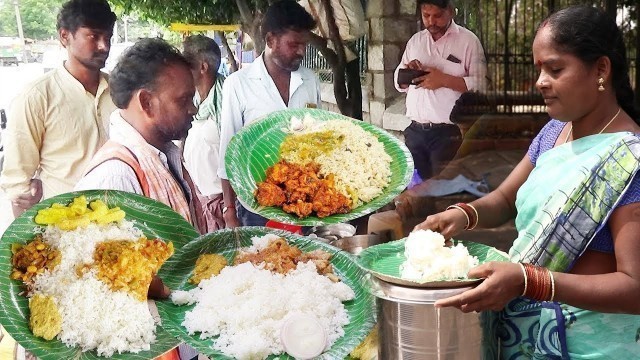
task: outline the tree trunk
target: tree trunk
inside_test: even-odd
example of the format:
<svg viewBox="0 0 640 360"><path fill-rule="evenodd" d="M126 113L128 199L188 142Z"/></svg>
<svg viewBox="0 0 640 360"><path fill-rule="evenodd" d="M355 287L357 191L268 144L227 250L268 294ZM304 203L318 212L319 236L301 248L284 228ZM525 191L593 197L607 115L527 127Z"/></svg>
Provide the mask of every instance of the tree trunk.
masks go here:
<svg viewBox="0 0 640 360"><path fill-rule="evenodd" d="M314 34L311 43L319 50L333 70L333 79L334 93L337 105L341 113L347 116L362 120L362 92L358 62L357 59L348 63L346 61L346 56L343 43L335 19L334 11L332 6L330 0L321 0L325 9L328 22L329 37L333 44L334 50L328 48L326 40Z"/></svg>
<svg viewBox="0 0 640 360"><path fill-rule="evenodd" d="M264 41L260 33L260 26L262 19L262 15L260 11L256 10L255 15L251 10L251 9L247 0L235 0L239 10L242 20L242 30L250 35L254 44L254 49L257 55L263 52L265 46Z"/></svg>
<svg viewBox="0 0 640 360"><path fill-rule="evenodd" d="M233 52L230 47L227 40L225 33L221 31L216 31L216 33L220 36L222 44L225 49L227 53L227 57L229 58L231 67L231 72L236 72L238 69L238 63Z"/></svg>

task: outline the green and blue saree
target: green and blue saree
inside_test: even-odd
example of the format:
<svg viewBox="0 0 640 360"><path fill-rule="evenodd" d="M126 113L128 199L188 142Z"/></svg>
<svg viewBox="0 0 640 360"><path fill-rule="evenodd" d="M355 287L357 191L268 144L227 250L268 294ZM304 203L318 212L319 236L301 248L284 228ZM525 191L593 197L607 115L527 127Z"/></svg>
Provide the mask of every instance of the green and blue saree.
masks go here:
<svg viewBox="0 0 640 360"><path fill-rule="evenodd" d="M518 192L516 202L518 235L509 253L511 262L523 262L545 267L558 272L568 272L587 248L595 236L606 224L640 167L640 138L630 133L614 133L588 136L554 148L543 153L537 159L535 168ZM582 309L556 302L538 302L525 298L515 298L498 314L497 333L500 343L500 357L508 360L533 359L629 359L640 358L640 316L633 315L600 313Z"/></svg>

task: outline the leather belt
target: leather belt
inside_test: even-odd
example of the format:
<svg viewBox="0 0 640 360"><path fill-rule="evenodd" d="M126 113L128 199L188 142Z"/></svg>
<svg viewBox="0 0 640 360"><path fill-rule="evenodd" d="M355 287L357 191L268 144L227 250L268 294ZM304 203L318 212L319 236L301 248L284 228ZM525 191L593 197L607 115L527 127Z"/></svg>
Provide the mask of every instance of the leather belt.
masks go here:
<svg viewBox="0 0 640 360"><path fill-rule="evenodd" d="M424 130L429 129L446 127L457 126L457 125L446 123L420 123L416 121L412 120L410 127L411 126L420 129Z"/></svg>

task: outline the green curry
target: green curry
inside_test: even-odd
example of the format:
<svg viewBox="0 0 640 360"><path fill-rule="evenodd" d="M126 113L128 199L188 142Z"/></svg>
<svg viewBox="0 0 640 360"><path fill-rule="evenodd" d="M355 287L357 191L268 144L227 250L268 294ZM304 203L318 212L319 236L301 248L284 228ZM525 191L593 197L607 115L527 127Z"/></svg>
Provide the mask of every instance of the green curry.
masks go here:
<svg viewBox="0 0 640 360"><path fill-rule="evenodd" d="M280 153L282 158L289 159L297 159L296 163L305 164L311 162L318 156L322 154L326 154L340 145L344 139L343 135L338 134L330 130L296 135L290 135L285 138L280 147Z"/></svg>

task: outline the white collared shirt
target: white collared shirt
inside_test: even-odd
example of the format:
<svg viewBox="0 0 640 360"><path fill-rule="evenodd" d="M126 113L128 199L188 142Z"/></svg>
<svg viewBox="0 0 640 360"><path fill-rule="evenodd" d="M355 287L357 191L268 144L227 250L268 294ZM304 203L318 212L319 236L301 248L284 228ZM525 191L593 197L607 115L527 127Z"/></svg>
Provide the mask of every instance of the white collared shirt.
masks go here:
<svg viewBox="0 0 640 360"><path fill-rule="evenodd" d="M243 127L272 112L289 108L304 108L312 104L316 107L320 107L321 99L319 80L314 72L306 68L302 67L291 73L289 97L288 105L283 101L273 80L268 73L261 55L248 67L231 74L225 81L223 88L221 119L221 128L220 151L218 174L222 179L227 179L224 160L228 144L232 137Z"/></svg>
<svg viewBox="0 0 640 360"><path fill-rule="evenodd" d="M134 171L131 167L122 161L115 159L106 161L96 167L82 178L75 187L75 191L84 190L102 189L119 190L144 195L142 188ZM191 189L184 178L182 167L182 158L180 149L171 142L168 142L165 147L164 152L154 148L161 162L173 175L177 177L183 189ZM124 120L120 114L120 110L116 110L111 115L110 120L109 139L125 146L138 157L142 156L128 139L127 132L136 130ZM189 200L190 193L186 196Z"/></svg>
<svg viewBox="0 0 640 360"><path fill-rule="evenodd" d="M194 99L194 104L198 108L198 112L192 122L192 126L184 142L184 150L183 154L185 167L201 194L207 196L214 196L222 193L221 181L217 173L219 156L220 142L220 133L218 123L215 112L217 111L215 104L216 98L222 96L221 91L218 93L218 85L214 85L210 90L206 98L201 101L199 92L197 90ZM219 75L218 82L223 75Z"/></svg>
<svg viewBox="0 0 640 360"><path fill-rule="evenodd" d="M400 63L394 72L394 83L398 91L407 93L406 102L406 117L421 123L451 123L450 118L451 111L461 93L452 89L443 87L435 90L424 89L411 85L406 89L402 89L397 85L398 70L405 67L408 63L415 59L419 60L423 66L436 68L447 74L459 77L463 77L469 91L485 91L487 69L483 48L477 36L467 29L452 22L444 35L435 42L427 29L414 34L408 42ZM458 59L459 63L446 59L450 57Z"/></svg>

